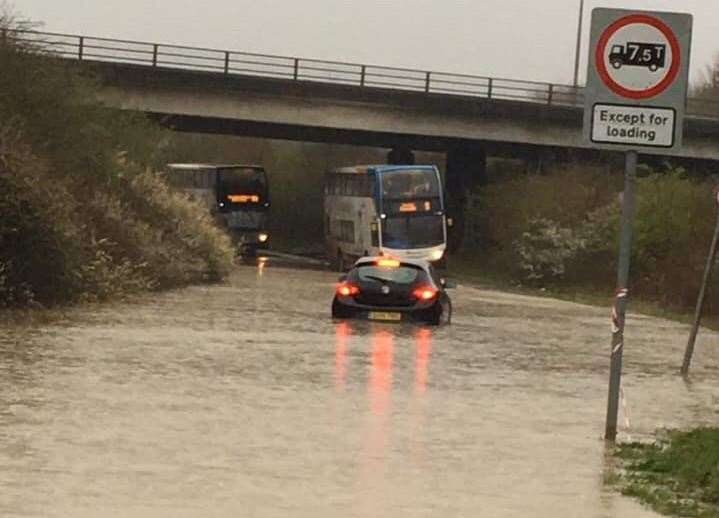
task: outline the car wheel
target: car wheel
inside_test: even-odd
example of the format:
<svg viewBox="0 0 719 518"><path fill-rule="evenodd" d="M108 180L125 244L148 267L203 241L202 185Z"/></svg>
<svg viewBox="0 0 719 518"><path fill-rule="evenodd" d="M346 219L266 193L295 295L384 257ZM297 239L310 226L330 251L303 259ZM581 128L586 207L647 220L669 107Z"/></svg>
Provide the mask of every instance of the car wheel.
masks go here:
<svg viewBox="0 0 719 518"><path fill-rule="evenodd" d="M451 303L448 299L447 301L439 301L427 311L426 318L424 319L427 324L434 326L439 326L451 323L452 311L452 307Z"/></svg>
<svg viewBox="0 0 719 518"><path fill-rule="evenodd" d="M335 299L333 299L332 306L332 317L341 319L352 318L353 314L352 310L340 303Z"/></svg>

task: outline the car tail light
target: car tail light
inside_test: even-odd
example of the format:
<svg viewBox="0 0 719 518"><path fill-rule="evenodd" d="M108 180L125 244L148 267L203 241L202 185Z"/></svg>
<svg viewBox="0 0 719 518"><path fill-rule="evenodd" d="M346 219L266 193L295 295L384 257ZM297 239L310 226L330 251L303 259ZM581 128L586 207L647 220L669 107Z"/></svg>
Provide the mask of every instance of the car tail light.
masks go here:
<svg viewBox="0 0 719 518"><path fill-rule="evenodd" d="M360 291L358 286L352 283L344 282L338 285L336 291L338 295L343 296L354 296L358 295Z"/></svg>
<svg viewBox="0 0 719 518"><path fill-rule="evenodd" d="M432 299L437 296L438 290L432 286L426 285L425 286L421 286L417 288L413 291L413 296L421 301L427 301Z"/></svg>

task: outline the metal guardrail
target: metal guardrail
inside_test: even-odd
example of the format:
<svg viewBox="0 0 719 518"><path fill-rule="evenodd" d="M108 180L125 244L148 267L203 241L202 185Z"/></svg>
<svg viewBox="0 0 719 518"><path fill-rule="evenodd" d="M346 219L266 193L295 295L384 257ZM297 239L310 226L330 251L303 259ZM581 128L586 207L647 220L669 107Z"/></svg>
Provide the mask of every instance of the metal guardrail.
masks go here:
<svg viewBox="0 0 719 518"><path fill-rule="evenodd" d="M38 51L67 59L82 61L132 64L153 67L213 72L228 75L243 75L291 80L350 85L368 88L379 88L457 96L516 101L544 105L578 107L583 106L583 88L559 84L381 66L194 47L26 30L3 29L0 33L0 41L29 45ZM687 114L719 120L719 101L697 98L688 98Z"/></svg>

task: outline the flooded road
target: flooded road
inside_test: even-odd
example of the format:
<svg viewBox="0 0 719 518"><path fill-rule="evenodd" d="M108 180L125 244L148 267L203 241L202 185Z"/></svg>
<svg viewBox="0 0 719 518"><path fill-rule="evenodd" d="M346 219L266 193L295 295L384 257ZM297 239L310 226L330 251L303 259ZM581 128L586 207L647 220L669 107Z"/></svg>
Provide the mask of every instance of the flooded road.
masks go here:
<svg viewBox="0 0 719 518"><path fill-rule="evenodd" d="M0 517L401 517L472 516L639 517L655 515L640 505L605 488L602 479L608 465L602 438L605 412L610 331L608 310L460 286L454 293L454 325L439 329L384 324L332 322L327 315L336 274L274 266L271 261L263 268L241 266L226 285L193 288L157 295L135 303L75 309L53 325L0 328ZM624 378L631 427L621 429L620 438L646 438L656 429L717 421L717 334L701 331L691 385L676 375L687 336L687 326L635 315L628 320Z"/></svg>

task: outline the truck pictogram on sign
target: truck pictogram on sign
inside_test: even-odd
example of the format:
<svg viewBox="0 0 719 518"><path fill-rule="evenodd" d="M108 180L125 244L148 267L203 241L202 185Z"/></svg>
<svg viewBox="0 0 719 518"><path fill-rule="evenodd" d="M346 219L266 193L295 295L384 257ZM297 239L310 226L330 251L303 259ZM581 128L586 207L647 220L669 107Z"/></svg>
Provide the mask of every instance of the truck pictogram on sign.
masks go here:
<svg viewBox="0 0 719 518"><path fill-rule="evenodd" d="M628 42L626 45L617 44L612 46L609 56L609 61L614 69L619 69L623 66L645 67L654 72L661 68L665 68L666 54L666 45L657 43Z"/></svg>

